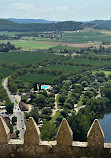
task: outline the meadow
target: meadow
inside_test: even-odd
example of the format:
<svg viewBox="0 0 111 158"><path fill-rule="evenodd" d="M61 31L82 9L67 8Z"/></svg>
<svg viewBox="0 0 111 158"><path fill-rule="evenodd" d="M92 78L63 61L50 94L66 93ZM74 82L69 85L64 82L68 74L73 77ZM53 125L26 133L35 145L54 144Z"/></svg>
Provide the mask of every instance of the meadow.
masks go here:
<svg viewBox="0 0 111 158"><path fill-rule="evenodd" d="M110 75L111 75L111 71L100 70L98 71L94 71L92 72L94 76L97 72L98 73L104 72L107 77Z"/></svg>
<svg viewBox="0 0 111 158"><path fill-rule="evenodd" d="M52 84L52 82L55 77L56 76L43 74L37 74L30 73L23 75L17 78L23 82L27 83L32 82L41 83L48 84Z"/></svg>
<svg viewBox="0 0 111 158"><path fill-rule="evenodd" d="M48 49L56 46L56 44L41 43L36 42L38 41L34 41L30 40L32 41L28 40L9 40L11 44L15 45L16 48L21 48L23 50L28 50L39 49L43 50L41 49ZM9 41L7 40L0 40L0 43L6 43Z"/></svg>
<svg viewBox="0 0 111 158"><path fill-rule="evenodd" d="M32 63L40 61L44 59L51 59L57 57L57 55L48 53L43 53L29 52L11 52L9 53L0 53L0 62L15 63L24 65L25 64Z"/></svg>

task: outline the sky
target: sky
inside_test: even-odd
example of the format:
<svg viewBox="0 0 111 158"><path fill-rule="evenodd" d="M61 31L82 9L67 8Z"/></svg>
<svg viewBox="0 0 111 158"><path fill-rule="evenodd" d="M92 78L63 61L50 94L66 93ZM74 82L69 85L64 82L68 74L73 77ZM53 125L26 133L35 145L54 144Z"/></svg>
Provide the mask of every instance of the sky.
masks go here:
<svg viewBox="0 0 111 158"><path fill-rule="evenodd" d="M71 20L76 21L80 21L99 20L111 20L111 0L0 0L0 18L10 18L29 19L41 19L59 21L69 21Z"/></svg>

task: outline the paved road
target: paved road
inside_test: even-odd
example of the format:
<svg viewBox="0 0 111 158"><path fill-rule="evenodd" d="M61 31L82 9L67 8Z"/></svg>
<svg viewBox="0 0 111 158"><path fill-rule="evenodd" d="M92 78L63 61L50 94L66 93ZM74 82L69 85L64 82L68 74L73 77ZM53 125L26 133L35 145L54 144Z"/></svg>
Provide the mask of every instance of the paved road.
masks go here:
<svg viewBox="0 0 111 158"><path fill-rule="evenodd" d="M18 104L17 104L15 100L14 95L11 94L7 87L8 78L6 78L3 82L2 84L7 93L9 98L12 103L14 103L13 114L13 115L17 117L17 128L20 132L19 136L20 134L20 139L24 140L22 139L24 139L24 135L25 129L26 128L24 122L24 112L21 111Z"/></svg>
<svg viewBox="0 0 111 158"><path fill-rule="evenodd" d="M55 105L53 109L52 110L52 116L51 114L52 117L56 115L56 113L59 109L58 110L56 99L58 94L55 94Z"/></svg>

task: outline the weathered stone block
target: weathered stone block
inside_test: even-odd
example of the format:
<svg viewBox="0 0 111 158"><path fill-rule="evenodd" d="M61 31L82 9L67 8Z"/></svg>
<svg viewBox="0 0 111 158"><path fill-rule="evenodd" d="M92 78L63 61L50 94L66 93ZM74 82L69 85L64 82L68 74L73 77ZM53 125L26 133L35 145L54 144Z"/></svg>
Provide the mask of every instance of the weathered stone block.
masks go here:
<svg viewBox="0 0 111 158"><path fill-rule="evenodd" d="M96 119L93 123L87 135L88 143L88 147L93 148L91 149L96 148L104 148L104 134L102 130L98 120Z"/></svg>
<svg viewBox="0 0 111 158"><path fill-rule="evenodd" d="M4 118L0 117L0 144L8 144L9 140L10 140L10 136L8 135L10 135L10 131L7 125L3 119Z"/></svg>
<svg viewBox="0 0 111 158"><path fill-rule="evenodd" d="M30 117L28 123L28 124L26 128L26 130L24 136L24 143L27 144L38 144L39 146L40 138L40 131L37 125L32 117Z"/></svg>
<svg viewBox="0 0 111 158"><path fill-rule="evenodd" d="M63 145L67 146L71 146L72 144L73 138L73 134L71 129L68 124L67 120L65 118L63 119L58 131L57 136L57 145L60 145L65 146Z"/></svg>

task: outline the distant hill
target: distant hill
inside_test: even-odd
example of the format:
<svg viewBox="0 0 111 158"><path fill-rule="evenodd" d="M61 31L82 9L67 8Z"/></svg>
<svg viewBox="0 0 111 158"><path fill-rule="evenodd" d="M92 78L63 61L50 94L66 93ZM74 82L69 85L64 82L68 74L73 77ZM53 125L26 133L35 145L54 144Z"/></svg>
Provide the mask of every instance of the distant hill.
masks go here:
<svg viewBox="0 0 111 158"><path fill-rule="evenodd" d="M8 20L12 21L12 22L24 24L23 23L25 24L32 23L57 23L57 21L50 21L42 19L18 19L10 18L6 20Z"/></svg>
<svg viewBox="0 0 111 158"><path fill-rule="evenodd" d="M86 26L93 27L95 29L100 29L111 30L111 20L95 20L93 21L89 21L91 22L84 23L84 26L88 27Z"/></svg>
<svg viewBox="0 0 111 158"><path fill-rule="evenodd" d="M17 32L32 32L30 31L37 32L53 31L72 31L79 30L83 29L83 23L79 22L69 21L64 22L52 23L30 23L26 24L26 23L24 24L16 23L9 20L4 19L0 19L0 31L4 31Z"/></svg>
<svg viewBox="0 0 111 158"><path fill-rule="evenodd" d="M4 31L17 32L37 32L54 31L71 31L82 30L82 29L87 27L91 27L95 29L102 29L111 30L111 20L97 20L86 22L79 22L71 21L57 22L53 22L52 24L51 20L48 24L48 21L42 20L38 21L40 20L35 21L37 20L31 19L13 19L16 20L20 21L18 22L14 22L10 20L4 19L0 19L0 31ZM37 21L39 22L41 21L41 23L36 23ZM22 23L19 22L22 20ZM30 22L32 23L29 23Z"/></svg>

